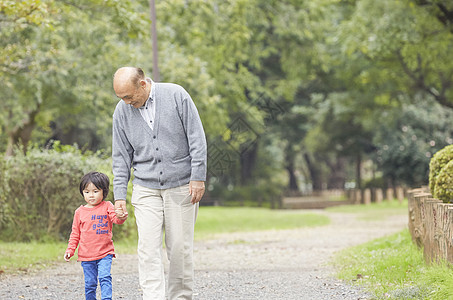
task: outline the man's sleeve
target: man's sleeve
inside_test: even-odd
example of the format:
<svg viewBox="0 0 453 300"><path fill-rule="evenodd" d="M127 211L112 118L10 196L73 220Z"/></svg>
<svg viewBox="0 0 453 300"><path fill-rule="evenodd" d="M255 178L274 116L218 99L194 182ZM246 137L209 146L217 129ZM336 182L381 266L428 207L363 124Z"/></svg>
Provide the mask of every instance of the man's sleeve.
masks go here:
<svg viewBox="0 0 453 300"><path fill-rule="evenodd" d="M120 120L120 116L116 110L113 116L113 122L112 127L113 131L112 136L112 169L114 177L113 182L113 191L115 200L126 200L127 194L127 186L130 178L131 170L131 165L133 154L133 149L129 142L123 129Z"/></svg>
<svg viewBox="0 0 453 300"><path fill-rule="evenodd" d="M182 102L182 120L186 133L188 141L190 155L191 157L191 181L206 181L207 163L207 147L205 134L201 120L197 109L189 94L185 90L182 94L183 97Z"/></svg>

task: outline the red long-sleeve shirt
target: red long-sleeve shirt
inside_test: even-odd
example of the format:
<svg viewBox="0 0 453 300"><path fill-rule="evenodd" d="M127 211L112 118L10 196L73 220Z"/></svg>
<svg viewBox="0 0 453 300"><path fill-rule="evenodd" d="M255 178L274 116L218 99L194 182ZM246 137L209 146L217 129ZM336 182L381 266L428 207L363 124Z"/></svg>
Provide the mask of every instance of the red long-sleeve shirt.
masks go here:
<svg viewBox="0 0 453 300"><path fill-rule="evenodd" d="M116 216L113 204L107 201L102 201L100 204L92 208L81 206L75 211L72 227L72 231L69 240L66 252L69 252L71 257L73 256L78 245L78 261L91 261L100 259L110 254L115 256L112 238L112 229L113 223L119 224L123 224L125 220L119 220Z"/></svg>

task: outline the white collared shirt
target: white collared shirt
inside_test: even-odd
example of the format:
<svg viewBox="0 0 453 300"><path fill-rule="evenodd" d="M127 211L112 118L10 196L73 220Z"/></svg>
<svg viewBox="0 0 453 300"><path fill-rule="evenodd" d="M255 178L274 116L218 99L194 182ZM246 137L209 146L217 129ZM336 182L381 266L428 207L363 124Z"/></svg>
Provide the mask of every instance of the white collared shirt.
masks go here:
<svg viewBox="0 0 453 300"><path fill-rule="evenodd" d="M155 116L155 87L154 83L149 77L145 79L151 83L151 88L148 100L147 100L143 106L139 108L140 113L145 121L152 130L153 130L154 126Z"/></svg>

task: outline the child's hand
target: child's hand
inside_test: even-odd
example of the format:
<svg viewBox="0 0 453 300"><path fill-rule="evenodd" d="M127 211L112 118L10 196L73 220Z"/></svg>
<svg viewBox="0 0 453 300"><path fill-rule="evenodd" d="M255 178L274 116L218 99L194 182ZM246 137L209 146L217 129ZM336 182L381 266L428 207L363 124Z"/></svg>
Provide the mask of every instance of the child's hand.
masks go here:
<svg viewBox="0 0 453 300"><path fill-rule="evenodd" d="M66 252L64 256L65 261L69 262L69 261L71 257L70 253L68 252Z"/></svg>
<svg viewBox="0 0 453 300"><path fill-rule="evenodd" d="M116 201L115 202L115 211L116 215L119 220L126 220L128 216L128 214L126 206L126 201L124 200L118 200Z"/></svg>

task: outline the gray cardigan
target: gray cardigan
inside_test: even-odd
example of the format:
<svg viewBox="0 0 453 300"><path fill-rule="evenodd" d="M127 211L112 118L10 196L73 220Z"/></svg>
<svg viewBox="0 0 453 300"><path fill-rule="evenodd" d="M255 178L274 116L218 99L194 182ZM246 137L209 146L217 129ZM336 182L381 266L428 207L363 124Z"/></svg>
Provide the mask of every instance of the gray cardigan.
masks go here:
<svg viewBox="0 0 453 300"><path fill-rule="evenodd" d="M139 110L121 100L118 103L113 115L113 142L112 146L113 182L114 200L126 200L127 192L127 185L131 175L131 167L134 171L133 183L153 189L167 189L187 184L190 180L201 181L206 181L207 157L206 138L198 112L189 94L179 85L168 83L155 83L155 98L156 111L154 123L154 130L150 128L141 115Z"/></svg>

